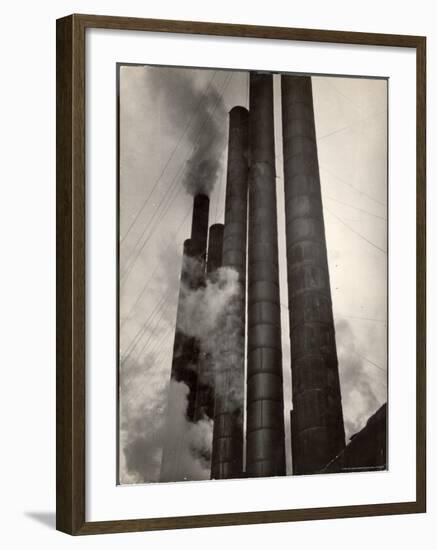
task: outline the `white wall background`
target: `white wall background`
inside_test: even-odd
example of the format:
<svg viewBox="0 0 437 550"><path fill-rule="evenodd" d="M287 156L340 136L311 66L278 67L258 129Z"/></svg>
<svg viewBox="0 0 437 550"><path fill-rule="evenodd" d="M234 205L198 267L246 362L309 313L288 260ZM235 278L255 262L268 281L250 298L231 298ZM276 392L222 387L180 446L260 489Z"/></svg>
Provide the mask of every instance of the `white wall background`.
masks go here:
<svg viewBox="0 0 437 550"><path fill-rule="evenodd" d="M434 281L437 275L437 258L435 238L437 223L432 209L437 207L437 196L433 184L437 177L436 164L432 155L437 137L436 109L433 99L437 94L436 64L437 56L437 34L433 1L417 0L407 7L394 0L370 0L359 4L344 0L307 0L301 3L222 0L213 4L192 0L162 0L158 2L77 0L62 0L46 4L17 0L3 5L1 43L0 125L2 150L0 215L2 260L0 292L2 339L0 396L1 440L0 465L0 514L1 519L0 542L5 549L41 547L45 549L119 547L124 544L133 548L203 548L212 549L250 544L255 549L275 544L312 550L321 544L326 549L434 548L437 525L436 469L437 449L436 427L437 401L431 397L437 389L437 377L432 369L437 359L433 338L436 322L437 292L429 285L429 336L428 381L429 385L428 474L429 499L427 515L322 521L317 522L147 533L79 538L70 537L54 531L55 488L55 18L74 12L303 27L428 35L428 107L429 255L428 281Z"/></svg>

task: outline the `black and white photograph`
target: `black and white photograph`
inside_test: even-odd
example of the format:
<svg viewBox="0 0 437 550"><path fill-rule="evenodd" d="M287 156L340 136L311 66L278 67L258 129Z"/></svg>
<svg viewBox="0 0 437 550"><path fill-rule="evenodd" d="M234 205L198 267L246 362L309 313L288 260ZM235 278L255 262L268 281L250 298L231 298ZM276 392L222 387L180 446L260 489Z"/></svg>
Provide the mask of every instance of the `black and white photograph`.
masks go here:
<svg viewBox="0 0 437 550"><path fill-rule="evenodd" d="M117 481L119 485L331 474L356 475L389 470L387 421L388 309L388 81L384 78L282 73L256 71L118 64L117 68L118 118L118 318L118 451Z"/></svg>

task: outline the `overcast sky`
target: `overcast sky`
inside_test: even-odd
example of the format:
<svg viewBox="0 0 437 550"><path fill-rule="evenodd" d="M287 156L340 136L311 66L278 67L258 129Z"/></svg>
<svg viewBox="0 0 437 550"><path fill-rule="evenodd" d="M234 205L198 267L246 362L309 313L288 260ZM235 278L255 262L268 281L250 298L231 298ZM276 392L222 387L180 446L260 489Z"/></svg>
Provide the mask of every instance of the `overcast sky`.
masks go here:
<svg viewBox="0 0 437 550"><path fill-rule="evenodd" d="M192 178L189 161L195 150L201 155L211 153L216 162L209 167L210 203L210 224L223 221L228 111L236 105L248 106L248 72L124 66L120 70L120 273L120 482L132 483L158 480L162 445L165 438L163 423L170 373L182 248L183 242L190 234L192 198L187 189ZM348 437L364 426L367 419L387 398L387 308L387 89L385 80L330 77L312 77L313 93L327 245L346 433ZM282 326L287 472L291 473L289 414L291 406L291 386L286 277L284 206L279 76L274 75L276 157ZM208 441L208 426L193 434L190 426L178 426L191 431L189 436ZM179 395L182 407L186 395Z"/></svg>

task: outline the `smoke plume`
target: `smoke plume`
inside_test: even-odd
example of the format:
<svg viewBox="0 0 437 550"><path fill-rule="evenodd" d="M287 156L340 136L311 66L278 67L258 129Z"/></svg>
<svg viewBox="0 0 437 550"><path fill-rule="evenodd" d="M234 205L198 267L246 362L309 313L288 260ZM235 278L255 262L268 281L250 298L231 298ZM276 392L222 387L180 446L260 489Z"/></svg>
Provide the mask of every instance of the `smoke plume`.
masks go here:
<svg viewBox="0 0 437 550"><path fill-rule="evenodd" d="M196 338L202 355L209 359L201 363L203 379L215 388L216 397L225 399L236 407L241 406L244 390L241 378L236 370L228 367L237 364L241 364L244 351L241 347L241 340L239 336L244 329L241 317L239 303L242 298L242 288L239 282L238 272L228 266L217 269L212 278L208 278L203 286L193 289L183 286L183 298L180 305L179 329L188 336ZM188 259L192 264L191 269L197 272L195 260Z"/></svg>
<svg viewBox="0 0 437 550"><path fill-rule="evenodd" d="M181 442L177 458L180 470L191 480L209 479L209 463L205 458L211 446L212 436L212 422L206 419L194 424L188 421L186 417L188 388L183 382L168 381L168 376L155 368L156 364L155 358L150 355L141 363L132 362L126 367L132 372L122 378L120 397L120 483L125 484L155 482L160 481L162 449L176 438Z"/></svg>
<svg viewBox="0 0 437 550"><path fill-rule="evenodd" d="M171 132L186 142L188 149L188 157L182 177L182 183L189 194L194 195L198 193L210 194L214 187L221 168L221 153L223 152L227 117L226 109L222 97L225 88L228 81L214 72L205 84L202 71L185 69L148 67L147 72L147 82L168 117L168 122L171 126ZM215 87L219 82L220 92ZM204 82L200 87L199 82Z"/></svg>

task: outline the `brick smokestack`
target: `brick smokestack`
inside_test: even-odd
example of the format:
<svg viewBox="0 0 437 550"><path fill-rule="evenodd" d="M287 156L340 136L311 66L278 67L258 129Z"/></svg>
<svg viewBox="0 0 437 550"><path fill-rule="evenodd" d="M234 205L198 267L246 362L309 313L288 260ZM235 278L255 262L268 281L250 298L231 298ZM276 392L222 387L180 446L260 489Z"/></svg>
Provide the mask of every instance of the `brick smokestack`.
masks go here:
<svg viewBox="0 0 437 550"><path fill-rule="evenodd" d="M232 343L223 353L227 367L217 374L216 383L211 479L237 478L242 476L243 468L243 423L244 389L245 323L247 210L248 162L248 110L242 107L234 107L229 113L229 136L225 215L222 262L224 267L233 268L238 274L239 292L225 312L224 321L228 326L236 325Z"/></svg>
<svg viewBox="0 0 437 550"><path fill-rule="evenodd" d="M253 477L285 475L285 457L281 336L278 249L273 105L273 75L250 73L250 135L249 219L248 276L248 349L247 372L247 431L246 476Z"/></svg>
<svg viewBox="0 0 437 550"><path fill-rule="evenodd" d="M310 474L318 472L345 447L345 439L334 326L320 184L311 81L310 77L285 75L281 76L285 202L289 306L293 397L292 432L293 474Z"/></svg>

